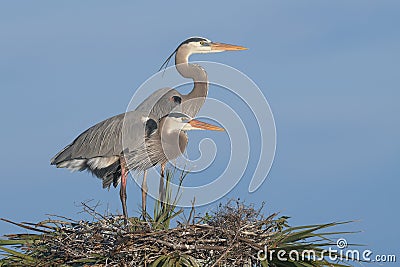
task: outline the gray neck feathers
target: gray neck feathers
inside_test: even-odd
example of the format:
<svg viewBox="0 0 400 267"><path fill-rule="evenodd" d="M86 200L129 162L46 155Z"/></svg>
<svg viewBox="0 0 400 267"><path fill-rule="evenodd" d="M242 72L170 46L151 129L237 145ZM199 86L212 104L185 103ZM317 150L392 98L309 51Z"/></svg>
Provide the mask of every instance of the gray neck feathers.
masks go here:
<svg viewBox="0 0 400 267"><path fill-rule="evenodd" d="M198 64L192 64L188 63L188 59L190 55L190 53L187 49L183 48L179 48L176 54L175 61L177 70L183 77L192 79L194 83L194 87L190 93L181 97L184 102L190 100L186 105L183 103L182 110L188 115L193 117L197 114L204 102L208 92L208 79L206 71Z"/></svg>

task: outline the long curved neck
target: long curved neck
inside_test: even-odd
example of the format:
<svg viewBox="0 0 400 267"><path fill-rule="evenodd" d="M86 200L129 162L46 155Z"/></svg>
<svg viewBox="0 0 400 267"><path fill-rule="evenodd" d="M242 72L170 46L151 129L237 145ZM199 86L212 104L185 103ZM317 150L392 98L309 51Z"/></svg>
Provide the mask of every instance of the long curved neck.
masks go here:
<svg viewBox="0 0 400 267"><path fill-rule="evenodd" d="M198 98L206 98L208 91L208 79L206 71L199 65L195 64L191 64L187 61L191 53L186 49L181 47L177 50L175 58L176 69L183 77L187 78L191 78L194 82L194 86L192 90L189 94L185 95L183 100L188 100Z"/></svg>

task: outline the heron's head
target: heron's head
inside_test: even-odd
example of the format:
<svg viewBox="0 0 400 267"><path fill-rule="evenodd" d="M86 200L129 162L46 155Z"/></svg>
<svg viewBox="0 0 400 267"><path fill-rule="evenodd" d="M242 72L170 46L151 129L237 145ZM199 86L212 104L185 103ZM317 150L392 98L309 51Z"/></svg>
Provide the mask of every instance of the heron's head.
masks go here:
<svg viewBox="0 0 400 267"><path fill-rule="evenodd" d="M209 53L213 53L227 51L233 51L246 50L247 48L240 46L222 43L214 42L206 38L200 37L191 37L184 41L178 46L177 50L185 50L188 54L189 55L194 54Z"/></svg>
<svg viewBox="0 0 400 267"><path fill-rule="evenodd" d="M170 132L177 131L202 130L223 131L224 131L224 129L218 126L207 123L191 118L185 114L178 112L174 112L169 114L161 119L162 129L162 131Z"/></svg>
<svg viewBox="0 0 400 267"><path fill-rule="evenodd" d="M179 54L187 59L190 55L195 54L215 53L219 52L228 51L232 51L247 50L247 48L240 46L222 43L214 42L206 38L202 37L191 37L181 43L169 57L165 61L160 68L160 71L165 65L165 69L166 68L170 60L174 54Z"/></svg>

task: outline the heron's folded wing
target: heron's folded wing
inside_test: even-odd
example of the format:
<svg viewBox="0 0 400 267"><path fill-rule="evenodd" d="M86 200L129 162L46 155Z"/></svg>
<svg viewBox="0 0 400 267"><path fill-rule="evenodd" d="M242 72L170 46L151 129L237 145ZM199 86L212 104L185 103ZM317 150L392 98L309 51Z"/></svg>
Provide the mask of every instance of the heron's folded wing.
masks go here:
<svg viewBox="0 0 400 267"><path fill-rule="evenodd" d="M144 112L132 111L131 112L123 113L105 120L93 126L78 136L72 143L67 146L51 159L51 164L57 164L61 162L76 159L89 159L99 157L105 157L118 156L122 154L125 149L132 150L144 142L146 127L145 129L146 123L149 118Z"/></svg>
<svg viewBox="0 0 400 267"><path fill-rule="evenodd" d="M182 101L180 93L174 89L168 88L161 88L153 93L140 104L138 106L135 110L144 112L153 116L158 119L159 119L170 113L172 111L181 111L180 108L181 101Z"/></svg>

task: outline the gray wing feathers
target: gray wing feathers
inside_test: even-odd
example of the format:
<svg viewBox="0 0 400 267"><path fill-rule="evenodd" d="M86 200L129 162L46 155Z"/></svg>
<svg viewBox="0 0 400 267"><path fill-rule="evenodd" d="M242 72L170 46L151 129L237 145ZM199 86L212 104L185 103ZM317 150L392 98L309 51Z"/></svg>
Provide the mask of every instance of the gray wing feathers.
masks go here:
<svg viewBox="0 0 400 267"><path fill-rule="evenodd" d="M120 156L125 148L132 150L142 142L144 141L145 123L146 115L142 112L131 111L133 112L124 113L105 120L93 126L81 134L69 145L62 150L51 159L51 164L58 164L64 161L78 159L90 159L100 157L107 157Z"/></svg>
<svg viewBox="0 0 400 267"><path fill-rule="evenodd" d="M51 164L61 168L67 168L76 171L82 171L86 169L96 176L103 180L103 188L109 188L112 183L116 187L120 181L121 169L119 158L124 150L131 151L137 151L144 146L145 128L148 118L144 112L132 111L115 116L101 122L91 127L76 138L71 144L67 146L51 159Z"/></svg>
<svg viewBox="0 0 400 267"><path fill-rule="evenodd" d="M163 88L156 91L143 101L135 110L144 112L153 116L158 119L159 119L170 113L172 111L180 111L180 102L174 102L170 97L176 96L183 97L177 90L169 88Z"/></svg>
<svg viewBox="0 0 400 267"><path fill-rule="evenodd" d="M173 111L178 112L182 112L187 115L191 117L195 117L203 105L205 101L205 97L189 98L188 95L184 95L180 94L177 90L169 88L163 88L158 90L152 94L139 105L135 110L145 112L159 119L167 115ZM175 97L179 97L180 101L175 101L172 99L178 99Z"/></svg>
<svg viewBox="0 0 400 267"><path fill-rule="evenodd" d="M103 121L93 126L78 136L71 144L67 146L54 157L51 160L51 164L57 164L67 160L80 159L87 159L104 156L118 156L122 153L121 136L121 131L124 114L120 114Z"/></svg>

